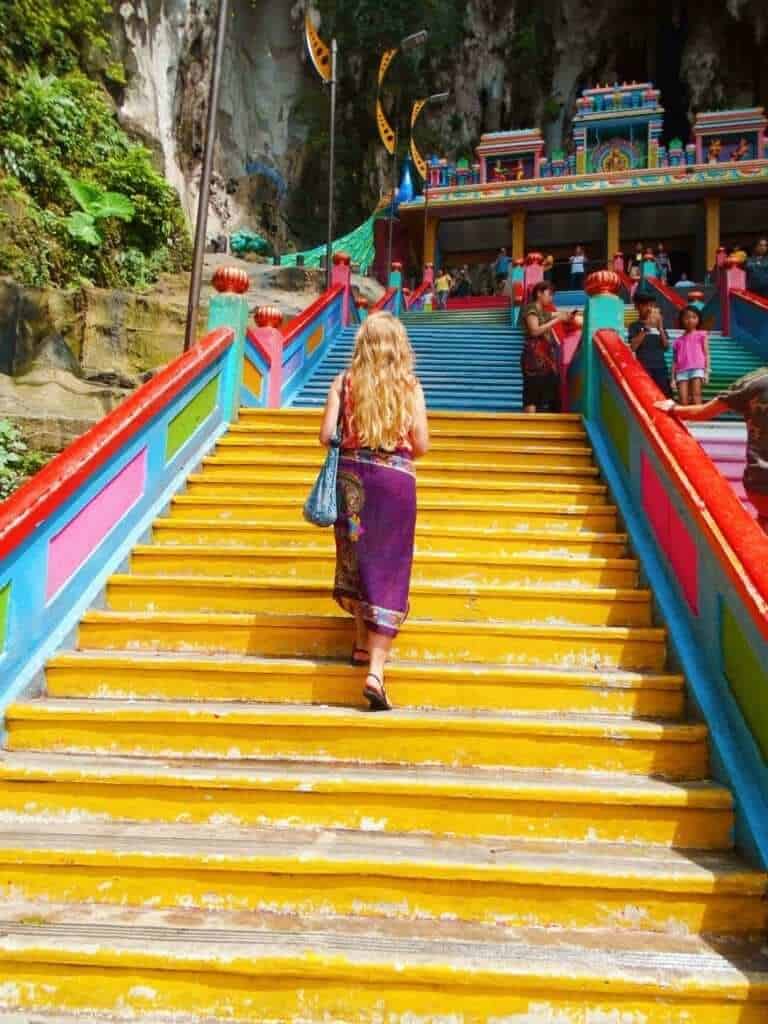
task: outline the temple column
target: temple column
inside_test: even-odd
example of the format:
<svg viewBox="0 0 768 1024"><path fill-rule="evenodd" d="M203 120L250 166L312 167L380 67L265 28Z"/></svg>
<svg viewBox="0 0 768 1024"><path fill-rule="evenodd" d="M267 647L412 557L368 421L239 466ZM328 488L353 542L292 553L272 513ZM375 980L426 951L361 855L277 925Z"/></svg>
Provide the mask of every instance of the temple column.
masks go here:
<svg viewBox="0 0 768 1024"><path fill-rule="evenodd" d="M511 239L511 255L512 259L522 259L525 255L525 245L526 209L518 209L513 211L510 217Z"/></svg>
<svg viewBox="0 0 768 1024"><path fill-rule="evenodd" d="M705 196L705 249L706 271L710 271L716 266L718 249L720 245L720 196Z"/></svg>
<svg viewBox="0 0 768 1024"><path fill-rule="evenodd" d="M610 268L612 267L615 254L620 250L620 239L621 205L618 203L610 203L605 206L606 224L606 265Z"/></svg>
<svg viewBox="0 0 768 1024"><path fill-rule="evenodd" d="M437 237L439 226L439 221L437 217L433 216L427 216L424 230L423 247L423 264L432 263L434 266L435 260Z"/></svg>

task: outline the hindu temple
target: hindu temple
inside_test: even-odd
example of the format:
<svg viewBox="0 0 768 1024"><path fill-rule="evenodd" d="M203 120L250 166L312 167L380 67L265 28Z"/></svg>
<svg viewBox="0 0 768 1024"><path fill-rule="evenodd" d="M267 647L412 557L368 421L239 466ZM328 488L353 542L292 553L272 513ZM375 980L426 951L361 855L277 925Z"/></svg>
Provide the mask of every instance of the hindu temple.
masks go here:
<svg viewBox="0 0 768 1024"><path fill-rule="evenodd" d="M547 152L542 132L536 128L483 134L475 150L476 159L453 162L435 155L428 160L428 178L423 193L400 203L399 217L411 262L478 263L488 261L502 245L517 259L533 249L550 253L558 260L570 254L577 243L585 246L590 261L607 262L618 252L631 250L638 243L664 242L675 264L701 281L714 264L719 245L750 245L760 224L768 223L768 142L763 108L698 113L688 140L666 136L659 90L649 81L585 88L576 102L570 140L564 149Z"/></svg>

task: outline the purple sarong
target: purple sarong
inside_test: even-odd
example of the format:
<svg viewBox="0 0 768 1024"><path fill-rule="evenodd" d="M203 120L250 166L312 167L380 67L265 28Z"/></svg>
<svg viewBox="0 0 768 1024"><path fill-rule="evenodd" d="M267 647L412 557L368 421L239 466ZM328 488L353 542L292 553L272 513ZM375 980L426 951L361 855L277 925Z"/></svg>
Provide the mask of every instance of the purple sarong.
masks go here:
<svg viewBox="0 0 768 1024"><path fill-rule="evenodd" d="M335 526L336 554L335 599L343 609L353 614L359 606L369 630L389 636L395 637L408 613L416 511L416 486L414 465L409 454L401 452L389 454L360 449L341 453L337 480L338 516Z"/></svg>

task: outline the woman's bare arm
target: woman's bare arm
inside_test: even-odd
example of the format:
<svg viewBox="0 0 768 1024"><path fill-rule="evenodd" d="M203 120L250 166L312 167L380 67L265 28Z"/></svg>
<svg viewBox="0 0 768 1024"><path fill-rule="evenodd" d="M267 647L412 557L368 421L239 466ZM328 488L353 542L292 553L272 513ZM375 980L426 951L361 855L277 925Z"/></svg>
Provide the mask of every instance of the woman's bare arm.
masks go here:
<svg viewBox="0 0 768 1024"><path fill-rule="evenodd" d="M425 398L421 385L417 383L414 412L414 421L411 436L413 458L418 458L426 454L429 448L429 430Z"/></svg>
<svg viewBox="0 0 768 1024"><path fill-rule="evenodd" d="M320 443L325 446L329 445L335 433L339 415L343 374L339 374L332 383L329 389L323 416L319 437Z"/></svg>
<svg viewBox="0 0 768 1024"><path fill-rule="evenodd" d="M681 420L702 421L711 419L722 413L729 411L727 404L717 397L705 403L694 405L679 405L671 400L656 401L655 406L664 411L671 413Z"/></svg>
<svg viewBox="0 0 768 1024"><path fill-rule="evenodd" d="M545 323L541 324L534 313L528 314L526 317L527 334L532 337L537 337L545 334L551 331L555 324L563 320L569 315L564 311L557 311L550 320Z"/></svg>

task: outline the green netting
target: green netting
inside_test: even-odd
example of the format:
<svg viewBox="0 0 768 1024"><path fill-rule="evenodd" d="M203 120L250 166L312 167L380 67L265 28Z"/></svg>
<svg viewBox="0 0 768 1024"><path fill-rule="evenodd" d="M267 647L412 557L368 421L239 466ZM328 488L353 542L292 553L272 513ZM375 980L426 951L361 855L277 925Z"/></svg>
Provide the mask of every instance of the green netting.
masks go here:
<svg viewBox="0 0 768 1024"><path fill-rule="evenodd" d="M373 264L375 248L374 243L374 222L381 213L377 211L361 225L350 233L334 241L333 246L333 251L343 251L349 253L352 263L356 264L363 268L368 268ZM287 266L295 265L298 254L304 256L304 266L318 268L326 252L325 244L299 254L294 253L283 255L281 259L281 264Z"/></svg>

